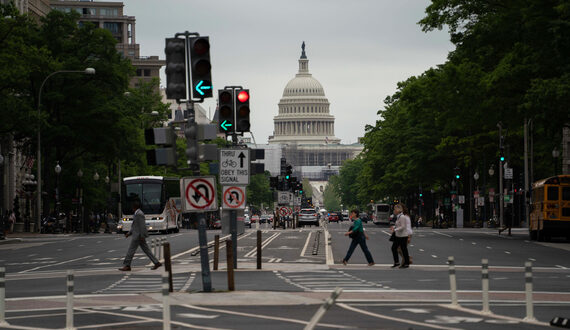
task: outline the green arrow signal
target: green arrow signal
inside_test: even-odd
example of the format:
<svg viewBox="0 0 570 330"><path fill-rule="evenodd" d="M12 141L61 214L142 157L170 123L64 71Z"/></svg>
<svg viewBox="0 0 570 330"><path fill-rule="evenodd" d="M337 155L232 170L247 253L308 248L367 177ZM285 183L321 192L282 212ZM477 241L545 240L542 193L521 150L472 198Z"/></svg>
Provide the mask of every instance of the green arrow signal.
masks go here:
<svg viewBox="0 0 570 330"><path fill-rule="evenodd" d="M232 123L227 122L227 120L224 120L220 125L220 127L226 131L232 126Z"/></svg>
<svg viewBox="0 0 570 330"><path fill-rule="evenodd" d="M205 94L202 90L210 89L213 87L211 86L201 86L205 83L204 82L202 79L197 85L195 88L197 92L201 95L205 95Z"/></svg>

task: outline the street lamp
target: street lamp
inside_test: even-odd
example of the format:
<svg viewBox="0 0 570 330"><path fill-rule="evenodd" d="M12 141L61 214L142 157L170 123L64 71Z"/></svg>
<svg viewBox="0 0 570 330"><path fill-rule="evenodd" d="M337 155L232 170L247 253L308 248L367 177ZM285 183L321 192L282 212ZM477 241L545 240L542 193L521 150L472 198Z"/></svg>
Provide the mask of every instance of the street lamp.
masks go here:
<svg viewBox="0 0 570 330"><path fill-rule="evenodd" d="M56 219L59 219L59 174L60 174L62 169L60 165L58 160L57 163L54 170L55 170L56 176L56 208Z"/></svg>
<svg viewBox="0 0 570 330"><path fill-rule="evenodd" d="M38 112L37 148L38 175L37 186L37 196L38 194L37 203L37 228L39 228L41 223L42 199L41 191L42 189L41 161L41 96L43 88L48 79L57 74L62 73L82 73L90 75L94 75L96 72L94 68L87 68L83 70L62 70L56 71L50 74L45 78L40 86L38 94L38 104L37 108Z"/></svg>
<svg viewBox="0 0 570 330"><path fill-rule="evenodd" d="M557 160L560 155L560 151L555 147L552 152L552 155L554 159L555 167L554 175L557 175Z"/></svg>

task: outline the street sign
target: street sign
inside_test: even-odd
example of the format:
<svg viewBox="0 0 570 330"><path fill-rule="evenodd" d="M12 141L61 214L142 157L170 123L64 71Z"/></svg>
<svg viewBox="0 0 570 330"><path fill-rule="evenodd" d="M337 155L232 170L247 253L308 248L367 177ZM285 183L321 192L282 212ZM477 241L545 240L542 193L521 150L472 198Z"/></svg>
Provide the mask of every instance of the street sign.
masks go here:
<svg viewBox="0 0 570 330"><path fill-rule="evenodd" d="M280 216L287 216L292 214L292 212L293 212L291 208L286 206L281 206L278 211Z"/></svg>
<svg viewBox="0 0 570 330"><path fill-rule="evenodd" d="M483 197L479 197L478 200L478 206L485 206L485 198Z"/></svg>
<svg viewBox="0 0 570 330"><path fill-rule="evenodd" d="M220 167L219 176L220 184L225 185L245 185L249 184L250 164L250 153L248 149L220 149Z"/></svg>
<svg viewBox="0 0 570 330"><path fill-rule="evenodd" d="M180 183L181 187L182 205L184 211L188 212L209 211L218 210L216 198L216 186L215 177L207 176L209 177L186 177L181 179Z"/></svg>
<svg viewBox="0 0 570 330"><path fill-rule="evenodd" d="M290 202L290 192L278 191L278 204L283 205L288 205Z"/></svg>
<svg viewBox="0 0 570 330"><path fill-rule="evenodd" d="M465 195L458 195L458 200L459 204L465 204Z"/></svg>
<svg viewBox="0 0 570 330"><path fill-rule="evenodd" d="M223 186L223 200L222 207L232 209L244 209L245 207L246 196L245 191L246 189L244 185L243 187L237 186Z"/></svg>
<svg viewBox="0 0 570 330"><path fill-rule="evenodd" d="M513 179L513 168L505 168L505 179Z"/></svg>

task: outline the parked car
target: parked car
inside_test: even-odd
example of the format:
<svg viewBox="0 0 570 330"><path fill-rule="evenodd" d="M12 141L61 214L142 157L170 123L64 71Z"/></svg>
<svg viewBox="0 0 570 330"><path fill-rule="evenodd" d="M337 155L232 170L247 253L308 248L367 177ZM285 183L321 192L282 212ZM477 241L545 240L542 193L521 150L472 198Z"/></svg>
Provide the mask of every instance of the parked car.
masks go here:
<svg viewBox="0 0 570 330"><path fill-rule="evenodd" d="M251 223L255 223L260 221L260 219L259 215L254 215L252 216L251 217Z"/></svg>
<svg viewBox="0 0 570 330"><path fill-rule="evenodd" d="M333 213L329 213L328 217L328 221L331 222L338 222L339 220L339 214L334 212Z"/></svg>
<svg viewBox="0 0 570 330"><path fill-rule="evenodd" d="M310 208L305 208L307 209L301 209L299 213L299 215L298 222L299 226L310 225L314 225L318 226L319 224L319 215L314 209Z"/></svg>
<svg viewBox="0 0 570 330"><path fill-rule="evenodd" d="M270 217L269 215L261 215L260 218L260 223L267 223L271 222Z"/></svg>

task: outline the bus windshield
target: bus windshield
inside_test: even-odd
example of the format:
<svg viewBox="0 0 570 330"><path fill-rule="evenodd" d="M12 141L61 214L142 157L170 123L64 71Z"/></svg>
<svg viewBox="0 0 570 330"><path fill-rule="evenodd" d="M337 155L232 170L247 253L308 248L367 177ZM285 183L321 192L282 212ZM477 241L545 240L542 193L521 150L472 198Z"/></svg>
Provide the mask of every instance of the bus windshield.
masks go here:
<svg viewBox="0 0 570 330"><path fill-rule="evenodd" d="M146 214L160 214L164 207L162 199L162 183L125 183L125 196L123 206L123 214L128 215L133 215L132 205L132 201L138 198L141 202L141 210Z"/></svg>

